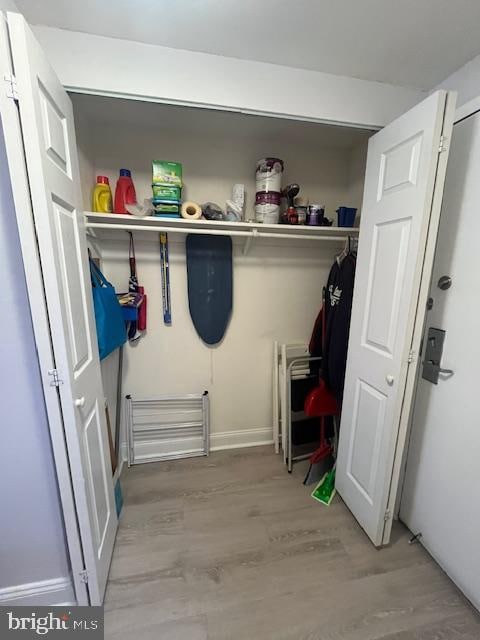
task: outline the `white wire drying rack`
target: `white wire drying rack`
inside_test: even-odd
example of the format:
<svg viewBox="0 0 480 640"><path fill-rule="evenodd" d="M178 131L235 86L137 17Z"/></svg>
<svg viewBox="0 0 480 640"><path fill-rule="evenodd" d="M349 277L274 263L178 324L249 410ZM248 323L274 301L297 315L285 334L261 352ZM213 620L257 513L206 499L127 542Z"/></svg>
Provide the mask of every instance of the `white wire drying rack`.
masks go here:
<svg viewBox="0 0 480 640"><path fill-rule="evenodd" d="M126 396L127 442L128 454L128 466L143 463L209 455L209 439L210 423L209 396L207 390L202 394L190 394L182 396L162 396L155 398L134 399L131 395Z"/></svg>
<svg viewBox="0 0 480 640"><path fill-rule="evenodd" d="M310 363L315 362L321 362L322 358L311 356L308 350L308 345L304 343L281 343L275 340L273 354L273 435L275 452L279 454L282 449L284 462L288 468L288 472L292 471L293 462L309 457L310 454L294 455L292 440L292 382L308 378L310 374ZM304 415L299 415L296 419L304 419Z"/></svg>

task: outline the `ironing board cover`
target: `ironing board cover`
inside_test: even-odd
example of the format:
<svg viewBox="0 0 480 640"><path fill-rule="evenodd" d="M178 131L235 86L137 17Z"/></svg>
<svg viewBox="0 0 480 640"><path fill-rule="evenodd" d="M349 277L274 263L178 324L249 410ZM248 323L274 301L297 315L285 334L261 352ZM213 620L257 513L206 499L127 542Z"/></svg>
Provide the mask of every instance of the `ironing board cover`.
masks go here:
<svg viewBox="0 0 480 640"><path fill-rule="evenodd" d="M186 251L189 307L191 317L196 330L201 339L208 345L215 345L221 341L225 333L232 312L233 296L232 251L232 242L230 237L224 236L198 235L189 234L186 239Z"/></svg>

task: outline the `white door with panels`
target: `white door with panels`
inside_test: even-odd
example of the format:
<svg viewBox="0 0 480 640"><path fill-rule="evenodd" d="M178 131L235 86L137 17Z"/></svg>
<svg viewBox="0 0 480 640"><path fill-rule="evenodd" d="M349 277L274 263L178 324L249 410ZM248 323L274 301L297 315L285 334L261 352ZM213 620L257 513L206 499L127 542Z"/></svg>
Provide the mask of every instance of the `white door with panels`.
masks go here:
<svg viewBox="0 0 480 640"><path fill-rule="evenodd" d="M71 102L22 16L8 13L8 23L26 162L56 369L51 371L52 393L59 393L81 541L91 604L102 604L116 533L117 524L99 358L98 354L81 198L73 115Z"/></svg>
<svg viewBox="0 0 480 640"><path fill-rule="evenodd" d="M437 92L373 136L369 142L356 274L337 464L337 490L375 545L388 544L398 480L398 466L404 447L406 427L412 398L416 366L426 299L426 288L431 271L447 157L444 141L452 136L454 98L445 92Z"/></svg>

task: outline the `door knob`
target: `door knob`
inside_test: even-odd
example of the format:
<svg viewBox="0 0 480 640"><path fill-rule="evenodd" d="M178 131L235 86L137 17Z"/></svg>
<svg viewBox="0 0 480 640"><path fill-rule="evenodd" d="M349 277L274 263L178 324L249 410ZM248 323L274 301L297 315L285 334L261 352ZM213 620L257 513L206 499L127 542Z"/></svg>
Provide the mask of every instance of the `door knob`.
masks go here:
<svg viewBox="0 0 480 640"><path fill-rule="evenodd" d="M85 398L83 397L79 397L81 398L76 398L74 402L75 406L80 408L84 406L85 404Z"/></svg>
<svg viewBox="0 0 480 640"><path fill-rule="evenodd" d="M394 377L391 375L387 375L386 377L386 381L389 386L392 386L394 382Z"/></svg>

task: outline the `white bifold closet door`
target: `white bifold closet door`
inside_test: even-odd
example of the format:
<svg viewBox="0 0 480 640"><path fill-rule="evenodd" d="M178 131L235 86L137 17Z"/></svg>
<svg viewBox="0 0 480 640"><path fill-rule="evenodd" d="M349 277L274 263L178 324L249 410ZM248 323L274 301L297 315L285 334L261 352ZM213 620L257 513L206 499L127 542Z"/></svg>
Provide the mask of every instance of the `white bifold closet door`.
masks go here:
<svg viewBox="0 0 480 640"><path fill-rule="evenodd" d="M70 469L91 604L101 604L105 590L117 526L103 393L95 327L83 216L72 106L69 98L21 14L8 13L8 24L14 69L18 90L19 109L28 177L56 367L60 379L58 390L63 417ZM15 167L10 167L11 175L15 173Z"/></svg>
<svg viewBox="0 0 480 640"><path fill-rule="evenodd" d="M387 544L389 540L400 466L411 405L429 281L432 268L447 158L446 144L451 139L455 97L445 92L436 92L369 139L369 143L349 344L337 463L337 490L375 545Z"/></svg>

